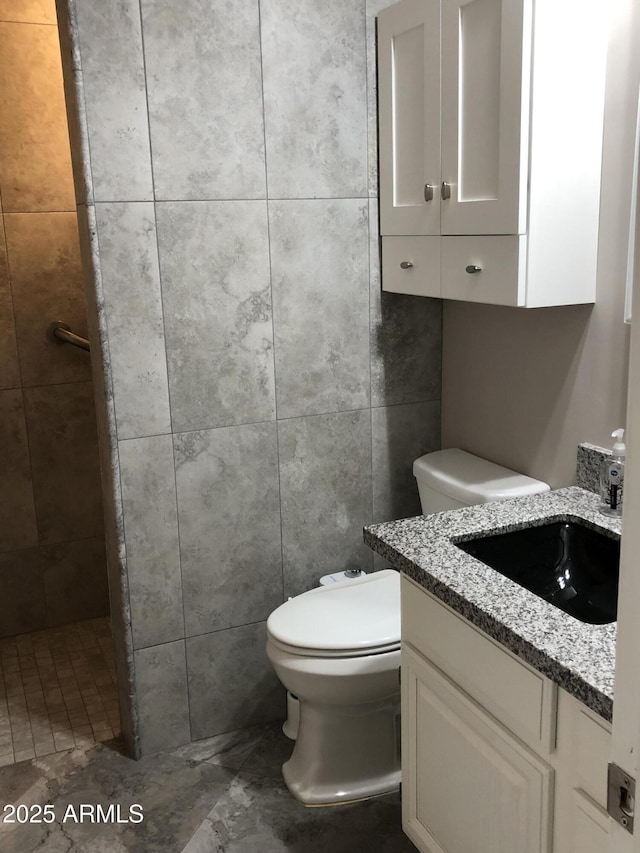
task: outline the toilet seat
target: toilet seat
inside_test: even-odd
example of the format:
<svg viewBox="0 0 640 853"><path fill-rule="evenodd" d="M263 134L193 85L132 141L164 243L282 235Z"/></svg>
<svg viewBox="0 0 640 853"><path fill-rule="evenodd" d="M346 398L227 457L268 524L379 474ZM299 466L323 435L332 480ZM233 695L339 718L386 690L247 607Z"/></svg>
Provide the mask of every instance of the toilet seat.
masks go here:
<svg viewBox="0 0 640 853"><path fill-rule="evenodd" d="M279 649L290 654L312 657L339 658L368 656L397 650L400 646L400 584L398 572L387 569L355 579L313 589L287 601L272 613L266 623L270 642Z"/></svg>

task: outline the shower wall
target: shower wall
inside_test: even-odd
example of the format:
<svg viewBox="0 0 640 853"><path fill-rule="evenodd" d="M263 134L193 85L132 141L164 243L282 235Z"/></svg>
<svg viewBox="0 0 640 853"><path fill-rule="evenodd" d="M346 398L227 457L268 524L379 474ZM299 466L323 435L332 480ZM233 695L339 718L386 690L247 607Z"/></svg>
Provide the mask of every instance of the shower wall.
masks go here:
<svg viewBox="0 0 640 853"><path fill-rule="evenodd" d="M420 512L411 466L414 457L440 447L441 307L437 301L381 293L378 265L374 18L380 0L236 0L121 0L119 4L71 0L67 82L75 84L83 171L77 173L88 258L93 263L96 318L101 330L105 405L99 412L102 443L113 473L113 520L107 535L112 596L118 591L124 616L118 657L121 674L127 671L132 727L124 735L136 755L284 716L284 695L265 656L265 619L285 599L313 586L322 574L355 564L369 570L380 567L362 541L363 524Z"/></svg>
<svg viewBox="0 0 640 853"><path fill-rule="evenodd" d="M108 614L102 508L93 391L88 353L48 341L45 333L52 320L62 320L79 333L86 336L86 316L57 27L54 2L0 0L0 295L0 581L0 637Z"/></svg>

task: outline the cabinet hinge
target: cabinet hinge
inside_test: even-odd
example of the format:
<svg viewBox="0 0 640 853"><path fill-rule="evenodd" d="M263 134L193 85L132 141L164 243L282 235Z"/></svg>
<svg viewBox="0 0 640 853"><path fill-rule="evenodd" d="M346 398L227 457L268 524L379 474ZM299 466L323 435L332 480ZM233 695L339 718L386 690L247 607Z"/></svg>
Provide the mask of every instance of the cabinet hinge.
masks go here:
<svg viewBox="0 0 640 853"><path fill-rule="evenodd" d="M635 799L635 780L630 774L611 762L608 766L608 782L607 813L633 835Z"/></svg>

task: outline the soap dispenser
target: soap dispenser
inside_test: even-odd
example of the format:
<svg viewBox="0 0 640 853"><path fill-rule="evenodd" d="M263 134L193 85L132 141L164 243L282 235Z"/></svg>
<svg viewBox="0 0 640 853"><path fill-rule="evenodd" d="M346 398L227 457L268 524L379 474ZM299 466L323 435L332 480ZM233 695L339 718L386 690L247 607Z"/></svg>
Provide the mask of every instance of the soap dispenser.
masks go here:
<svg viewBox="0 0 640 853"><path fill-rule="evenodd" d="M620 428L613 431L612 436L615 440L612 451L612 455L604 460L601 467L600 481L602 502L601 511L604 514L618 517L622 517L624 482L624 474L626 447L623 440L625 430Z"/></svg>

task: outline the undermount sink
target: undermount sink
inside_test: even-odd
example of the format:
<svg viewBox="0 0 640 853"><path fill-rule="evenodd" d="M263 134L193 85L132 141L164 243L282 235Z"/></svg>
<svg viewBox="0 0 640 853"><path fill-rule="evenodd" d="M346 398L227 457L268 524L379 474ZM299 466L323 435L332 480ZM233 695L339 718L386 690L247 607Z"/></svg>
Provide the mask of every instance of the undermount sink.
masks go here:
<svg viewBox="0 0 640 853"><path fill-rule="evenodd" d="M528 527L511 532L480 537L455 543L461 549L545 600L578 619L589 624L604 624L616 621L620 548L619 540L606 535L575 520L561 521Z"/></svg>

